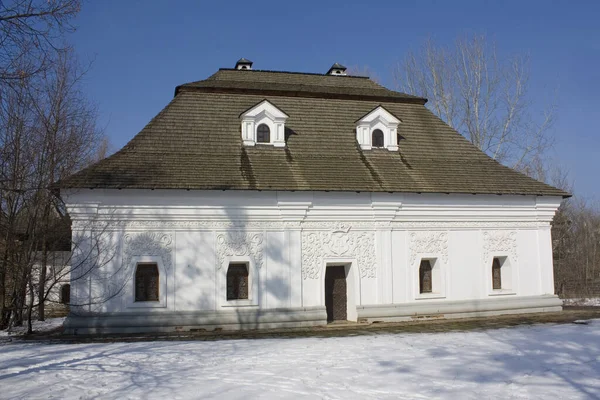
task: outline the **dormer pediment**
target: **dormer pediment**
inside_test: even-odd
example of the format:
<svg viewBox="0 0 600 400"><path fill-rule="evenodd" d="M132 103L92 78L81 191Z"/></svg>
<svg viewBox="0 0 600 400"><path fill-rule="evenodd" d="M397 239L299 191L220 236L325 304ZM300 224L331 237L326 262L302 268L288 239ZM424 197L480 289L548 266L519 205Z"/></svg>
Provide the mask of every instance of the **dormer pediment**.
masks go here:
<svg viewBox="0 0 600 400"><path fill-rule="evenodd" d="M373 148L385 148L391 151L398 151L397 134L397 130L398 126L402 121L381 106L379 106L371 111L356 122L357 125L356 130L357 140L363 150L369 150Z"/></svg>
<svg viewBox="0 0 600 400"><path fill-rule="evenodd" d="M396 117L388 111L382 106L379 106L373 110L356 122L361 123L372 123L377 121L381 121L387 125L397 125L402 121Z"/></svg>
<svg viewBox="0 0 600 400"><path fill-rule="evenodd" d="M276 147L285 147L285 122L289 116L267 100L263 101L252 107L240 115L242 122L242 137L244 145L251 146L258 144L272 145Z"/></svg>

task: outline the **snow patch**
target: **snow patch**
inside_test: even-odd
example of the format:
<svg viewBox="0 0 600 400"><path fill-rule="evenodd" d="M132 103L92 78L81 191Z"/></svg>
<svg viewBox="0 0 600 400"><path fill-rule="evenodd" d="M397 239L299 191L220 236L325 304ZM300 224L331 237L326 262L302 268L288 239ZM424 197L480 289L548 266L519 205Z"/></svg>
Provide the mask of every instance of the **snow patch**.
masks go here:
<svg viewBox="0 0 600 400"><path fill-rule="evenodd" d="M480 331L412 334L375 334L349 337L204 341L163 341L128 343L50 344L16 341L0 344L0 381L2 385L1 398L58 399L100 398L105 399L205 399L426 399L431 398L454 399L558 398L565 399L600 398L600 320L590 320L586 327L573 324L528 326Z"/></svg>
<svg viewBox="0 0 600 400"><path fill-rule="evenodd" d="M49 318L44 321L32 321L32 327L33 331L38 333L41 332L47 332L54 331L62 327L65 320L65 316L60 318ZM26 333L27 329L27 323L25 322L22 326L14 327L9 330L0 330L0 336L11 336L22 335Z"/></svg>

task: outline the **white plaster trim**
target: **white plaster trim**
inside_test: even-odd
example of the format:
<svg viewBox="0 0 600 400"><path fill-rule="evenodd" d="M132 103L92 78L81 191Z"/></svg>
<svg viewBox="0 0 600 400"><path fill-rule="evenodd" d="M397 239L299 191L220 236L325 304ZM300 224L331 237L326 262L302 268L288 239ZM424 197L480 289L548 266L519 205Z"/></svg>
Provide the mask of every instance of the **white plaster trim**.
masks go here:
<svg viewBox="0 0 600 400"><path fill-rule="evenodd" d="M439 255L444 263L445 265L448 261L448 232L412 232L410 235L410 264L413 266L418 259L429 257L424 255Z"/></svg>
<svg viewBox="0 0 600 400"><path fill-rule="evenodd" d="M518 244L516 231L502 231L497 230L493 231L483 231L483 245L482 260L485 267L485 286L488 296L507 295L513 295L517 293L518 279ZM495 257L504 259L501 269L502 289L493 289L491 272L493 260Z"/></svg>
<svg viewBox="0 0 600 400"><path fill-rule="evenodd" d="M375 233L372 231L351 231L350 225L338 223L335 228L330 231L310 231L306 230L302 231L302 273L303 279L319 279L323 264L323 260L329 257L344 257L356 258L361 278L375 278L377 268L375 250Z"/></svg>
<svg viewBox="0 0 600 400"><path fill-rule="evenodd" d="M163 220L131 219L87 219L73 220L73 231L82 231L90 229L97 230L159 231L170 230L214 230L237 229L262 230L299 229L324 230L332 229L339 222L335 221L296 220L292 221L283 219L271 220L194 220L195 216L188 219L167 219ZM519 229L534 229L549 227L549 222L541 221L395 221L368 220L347 220L348 225L365 230L373 230L383 227L389 227L393 230L445 230L502 229L510 230ZM291 217L298 219L306 218L302 214L307 212L300 210ZM283 218L288 218L285 214Z"/></svg>
<svg viewBox="0 0 600 400"><path fill-rule="evenodd" d="M168 285L167 285L169 274L165 267L162 256L132 256L130 259L132 266L128 275L130 280L129 284L125 286L125 308L167 308L167 303ZM159 271L159 301L135 301L135 275L138 264L146 264L148 263L156 263Z"/></svg>
<svg viewBox="0 0 600 400"><path fill-rule="evenodd" d="M447 260L443 262L443 253L419 253L416 263L411 263L412 267L412 276L414 299L416 300L439 299L445 299L447 291L446 282ZM432 293L420 293L420 277L419 273L420 263L424 259L429 260L432 265Z"/></svg>
<svg viewBox="0 0 600 400"><path fill-rule="evenodd" d="M361 304L360 294L361 290L360 284L361 280L357 268L357 260L349 258L341 258L329 257L324 259L321 267L320 280L321 305L325 307L325 275L327 267L340 266L344 265L346 278L347 320L352 321L357 321L358 316L357 311L357 305Z"/></svg>
<svg viewBox="0 0 600 400"><path fill-rule="evenodd" d="M253 257L248 255L240 256L232 255L234 256L227 256L218 264L217 279L218 280L217 287L217 303L219 308L238 308L259 307L259 286L258 279L259 275L257 265ZM247 264L249 276L248 277L248 299L227 300L227 274L228 268L231 263L243 263Z"/></svg>
<svg viewBox="0 0 600 400"><path fill-rule="evenodd" d="M264 234L257 232L245 232L236 230L217 234L216 242L217 244L217 268L223 267L226 257L237 257L246 256L252 258L253 261L260 269L263 265L263 248Z"/></svg>
<svg viewBox="0 0 600 400"><path fill-rule="evenodd" d="M264 100L244 113L241 117L241 128L243 144L247 146L264 145L272 145L276 147L285 147L285 125L288 115L266 100ZM262 124L268 125L270 132L270 143L257 143L257 127Z"/></svg>
<svg viewBox="0 0 600 400"><path fill-rule="evenodd" d="M372 149L372 135L375 130L379 129L383 132L384 138L384 147L390 151L398 151L397 134L398 125L401 121L386 110L383 107L379 106L357 122L356 133L358 142L362 150L368 150Z"/></svg>
<svg viewBox="0 0 600 400"><path fill-rule="evenodd" d="M140 233L126 233L123 237L124 248L123 251L123 263L125 267L131 267L133 257L138 256L156 256L160 258L167 271L171 269L173 264L172 255L172 234L168 233L148 232Z"/></svg>

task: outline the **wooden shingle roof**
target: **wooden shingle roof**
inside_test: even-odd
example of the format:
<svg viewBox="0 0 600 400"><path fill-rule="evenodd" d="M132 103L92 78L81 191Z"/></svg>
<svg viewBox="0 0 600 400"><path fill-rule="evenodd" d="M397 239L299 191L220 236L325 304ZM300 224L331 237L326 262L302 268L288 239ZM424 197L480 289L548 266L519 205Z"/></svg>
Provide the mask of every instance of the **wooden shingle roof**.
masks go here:
<svg viewBox="0 0 600 400"><path fill-rule="evenodd" d="M425 108L425 99L389 90L366 78L249 70L244 71L223 69L207 79L178 86L173 100L139 133L122 149L113 155L59 183L62 188L211 189L270 190L313 190L391 192L508 194L567 196L565 192L535 180L502 165L490 158ZM244 147L242 143L240 114L265 99L287 113L285 149L267 146ZM380 105L402 121L398 127L400 151L392 152L385 149L361 150L356 139L355 122Z"/></svg>

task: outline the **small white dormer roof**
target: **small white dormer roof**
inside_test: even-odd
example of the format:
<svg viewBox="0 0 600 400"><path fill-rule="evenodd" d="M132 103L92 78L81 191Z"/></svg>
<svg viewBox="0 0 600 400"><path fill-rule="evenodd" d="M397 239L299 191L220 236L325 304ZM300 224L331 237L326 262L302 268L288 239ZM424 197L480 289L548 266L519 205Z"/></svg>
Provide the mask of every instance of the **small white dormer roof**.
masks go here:
<svg viewBox="0 0 600 400"><path fill-rule="evenodd" d="M241 118L256 118L260 116L264 115L273 120L284 120L289 117L287 114L267 100L263 100L263 101L252 107L246 111L241 114Z"/></svg>
<svg viewBox="0 0 600 400"><path fill-rule="evenodd" d="M356 122L359 124L369 124L377 120L381 121L387 125L397 125L402 121L396 117L388 111L382 106L379 106L373 110L363 117Z"/></svg>

